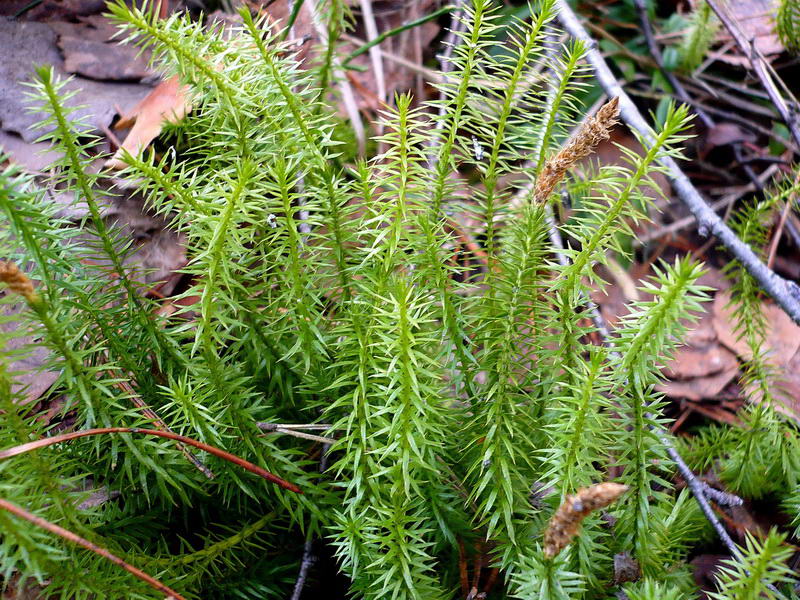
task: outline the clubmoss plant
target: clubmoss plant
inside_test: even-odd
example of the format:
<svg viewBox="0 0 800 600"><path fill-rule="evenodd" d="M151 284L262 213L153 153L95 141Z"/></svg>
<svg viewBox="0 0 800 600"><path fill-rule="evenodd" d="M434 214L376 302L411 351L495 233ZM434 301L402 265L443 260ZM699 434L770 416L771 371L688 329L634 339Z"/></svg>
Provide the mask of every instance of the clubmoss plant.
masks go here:
<svg viewBox="0 0 800 600"><path fill-rule="evenodd" d="M117 554L187 598L286 598L308 539L329 546L355 597L398 600L456 598L459 581L459 548L478 548L486 567L500 569L491 594L547 600L608 597L614 554L629 552L647 578L629 592L630 598L682 597L693 589L684 562L699 521L688 494L675 492L665 447L658 372L706 293L696 282L702 268L686 260L661 265L645 289L651 300L637 304L602 347L591 341L588 292L604 285L595 270L647 212L646 189L663 156L677 157L688 119L686 109L672 107L641 155L625 150L626 166L606 166L575 187L571 171L613 128L618 107L613 99L594 116L584 114L575 95L585 83L581 43L552 48L554 1L537 3L529 21L503 25L492 2L476 0L465 6L451 70L439 85L442 100L425 104L401 94L382 113L384 154L351 164L341 155L328 91L343 12L342 3L325 5L328 38L317 63L301 65L267 21L242 11L242 24L224 37L179 14L162 21L121 1L109 7L127 40L152 49L157 66L187 84L193 109L180 125L182 142L164 152L125 157L120 187L134 187L186 240L185 284L164 312L125 265L131 246L103 219L103 207L115 194L88 166L97 146L66 109L62 81L40 68L33 94L48 114L46 136L65 157L53 166L53 183L74 192L88 208L87 236L60 218L29 177L10 167L0 174L3 267L6 357L23 334L50 352L46 367L60 374L47 400L64 402L50 425L13 385L17 374L0 367L1 448L14 447L64 428L117 427L169 430L244 458L301 488L302 495L262 480L208 452L189 452L173 440L127 434L87 437L0 460L0 496ZM64 598L154 598L162 594L106 560L0 510L0 576L22 573ZM594 484L614 491L614 503L586 518L580 531L553 545L545 532L560 503ZM569 247L562 251L551 242L551 205L563 192L576 194L583 210L561 228ZM493 52L500 26L509 27L507 52ZM301 424L313 425L322 437L289 435ZM478 226L467 232L457 218L466 215ZM105 500L87 502L99 490Z"/></svg>

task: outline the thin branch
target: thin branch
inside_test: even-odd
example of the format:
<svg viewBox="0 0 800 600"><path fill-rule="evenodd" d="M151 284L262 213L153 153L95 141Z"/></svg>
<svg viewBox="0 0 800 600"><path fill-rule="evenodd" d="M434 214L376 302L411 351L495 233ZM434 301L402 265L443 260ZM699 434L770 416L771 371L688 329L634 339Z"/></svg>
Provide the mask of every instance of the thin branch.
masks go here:
<svg viewBox="0 0 800 600"><path fill-rule="evenodd" d="M370 58L374 73L377 90L377 94L381 103L385 103L387 99L386 85L383 64L382 51L379 43L375 43L369 50ZM369 43L374 43L378 35L377 27L372 8L372 0L359 0L362 13L362 18Z"/></svg>
<svg viewBox="0 0 800 600"><path fill-rule="evenodd" d="M648 11L645 0L633 0L637 11L648 48L659 69L674 91L676 96L685 103L689 98L688 94L676 76L670 71L664 68L663 56L659 46L654 36L652 25L649 18ZM696 113L707 129L713 128L715 122L702 110L695 108Z"/></svg>
<svg viewBox="0 0 800 600"><path fill-rule="evenodd" d="M777 275L764 264L747 244L743 243L736 235L708 205L675 161L670 156L662 156L657 160L666 170L673 187L681 200L697 218L699 234L706 236L712 233L747 270L759 284L783 309L796 323L800 324L800 286ZM609 96L619 98L621 118L647 142L653 142L653 132L633 102L617 81L594 41L588 34L569 5L565 0L557 0L560 22L572 36L585 42L588 48L587 58L594 68L599 82Z"/></svg>
<svg viewBox="0 0 800 600"><path fill-rule="evenodd" d="M305 543L301 562L301 566L294 586L292 595L290 600L300 600L310 567L315 563L316 559L313 553L313 546L314 540L310 533ZM327 467L328 461L328 451L330 447L328 444L323 450L319 465L319 472L323 473Z"/></svg>
<svg viewBox="0 0 800 600"><path fill-rule="evenodd" d="M166 598L174 600L186 600L182 595L139 569L129 564L119 557L105 549L74 533L40 517L4 499L0 499L0 510L4 510L62 538L67 541L87 549L121 567L156 590L164 594Z"/></svg>
<svg viewBox="0 0 800 600"><path fill-rule="evenodd" d="M328 424L288 424L264 422L255 423L259 429L266 432L275 431L280 429L287 430L312 430L325 431L331 429L332 425Z"/></svg>
<svg viewBox="0 0 800 600"><path fill-rule="evenodd" d="M312 553L313 545L313 538L309 536L304 545L304 549L300 569L290 600L300 600L307 577L310 566L315 562L316 558Z"/></svg>
<svg viewBox="0 0 800 600"><path fill-rule="evenodd" d="M743 499L734 494L722 491L715 488L704 482L701 482L705 495L707 496L721 506L740 506L744 504Z"/></svg>
<svg viewBox="0 0 800 600"><path fill-rule="evenodd" d="M262 422L255 423L258 428L266 433L279 433L314 441L329 445L335 443L335 439L307 433L301 430L313 430L326 431L332 428L330 424L285 424Z"/></svg>
<svg viewBox="0 0 800 600"><path fill-rule="evenodd" d="M443 82L443 77L436 71L415 63L396 54L383 50L382 52L383 58L407 69L413 72L424 76L429 81L437 83ZM362 39L347 33L342 33L341 39L352 42L353 44L362 45L368 43Z"/></svg>
<svg viewBox="0 0 800 600"><path fill-rule="evenodd" d="M366 135L352 87L349 81L342 71L342 63L335 53L332 58L334 76L341 89L342 101L351 123L358 145L359 154L363 155L366 148ZM316 0L307 0L312 17L313 25L322 45L325 46L336 41L331 42L328 38L328 33L318 11Z"/></svg>
<svg viewBox="0 0 800 600"><path fill-rule="evenodd" d="M796 143L800 146L800 131L797 120L793 114L794 110L789 107L786 102L771 75L769 65L755 45L754 40L748 40L738 25L727 11L720 6L716 0L707 0L709 5L723 24L741 50L748 59L753 70L761 82L771 101L778 111L791 133ZM781 85L785 89L786 85Z"/></svg>
<svg viewBox="0 0 800 600"><path fill-rule="evenodd" d="M243 468L290 491L297 493L303 492L295 485L238 456L218 448L190 438L166 431L121 427L109 427L77 431L41 439L9 448L0 452L0 460L2 460L41 448L75 439L89 436L122 433L150 435L174 440L197 448Z"/></svg>
<svg viewBox="0 0 800 600"><path fill-rule="evenodd" d="M456 9L456 6L444 6L432 12L412 21L401 25L391 30L384 32L369 40L360 47L347 56L342 63L342 66L346 68L350 61L371 49L386 39L435 19L446 13Z"/></svg>
<svg viewBox="0 0 800 600"><path fill-rule="evenodd" d="M450 26L442 43L443 51L436 57L439 62L439 73L442 83L448 82L448 74L453 69L452 55L462 38L459 34L465 30L466 26L464 18L463 0L457 0L454 4L455 9L451 16ZM435 125L437 131L443 130L445 123L444 118L448 108L447 103L447 89L443 86L439 92L439 102L438 119ZM433 170L438 164L438 153L431 151L428 161L428 169ZM427 145L432 149L436 146L441 144L441 139L438 135L428 139Z"/></svg>
<svg viewBox="0 0 800 600"><path fill-rule="evenodd" d="M770 246L768 254L767 265L771 268L774 262L776 255L778 246L792 206L794 204L797 194L793 193L785 200L785 204L781 214L779 223L774 233L772 242ZM800 173L799 171L794 180L794 186L797 187L800 182Z"/></svg>
<svg viewBox="0 0 800 600"><path fill-rule="evenodd" d="M466 25L463 19L464 14L463 5L463 0L455 0L454 4L455 10L451 17L450 27L445 38L442 43L444 50L436 57L439 61L441 74L445 77L452 69L453 65L451 59L453 53L461 38L458 34L465 30Z"/></svg>
<svg viewBox="0 0 800 600"><path fill-rule="evenodd" d="M790 140L780 136L779 134L739 114L713 106L704 103L695 99L690 98L682 101L691 106L716 115L724 120L734 122L755 133L763 135L788 148L796 153L800 153L800 149ZM631 94L641 97L660 100L662 95L640 89L631 89Z"/></svg>
<svg viewBox="0 0 800 600"><path fill-rule="evenodd" d="M330 445L336 442L335 438L325 437L296 430L279 428L272 430L272 433L284 434L290 436L308 440Z"/></svg>
<svg viewBox="0 0 800 600"><path fill-rule="evenodd" d="M709 496L719 497L708 492L709 486L697 478L672 444L671 440L666 435L660 435L659 438L662 444L666 447L668 454L675 464L692 492L706 518L710 523L733 557L741 560L741 552L717 517L708 500Z"/></svg>
<svg viewBox="0 0 800 600"><path fill-rule="evenodd" d="M686 227L693 224L697 221L693 215L679 219L663 227L644 233L633 240L634 247L639 247L649 242L677 232ZM754 183L750 183L716 201L710 206L712 210L716 211L727 207L743 197L745 194L758 191L758 186ZM778 166L773 164L757 177L762 188L765 183L778 171Z"/></svg>
<svg viewBox="0 0 800 600"><path fill-rule="evenodd" d="M676 96L683 102L688 103L691 99L683 86L674 73L664 67L663 56L659 45L655 38L653 30L645 0L634 0L648 47L660 71L673 89ZM745 172L750 181L757 185L759 181L757 175L749 164L743 162L742 141L731 143L735 158ZM715 126L715 122L706 112L695 105L694 110L706 129L710 130Z"/></svg>

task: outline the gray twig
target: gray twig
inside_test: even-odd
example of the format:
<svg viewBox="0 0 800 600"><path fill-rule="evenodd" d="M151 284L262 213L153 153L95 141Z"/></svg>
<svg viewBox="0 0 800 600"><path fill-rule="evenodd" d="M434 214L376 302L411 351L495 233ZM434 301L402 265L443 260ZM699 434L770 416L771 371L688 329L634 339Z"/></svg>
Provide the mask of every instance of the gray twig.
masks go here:
<svg viewBox="0 0 800 600"><path fill-rule="evenodd" d="M310 567L315 563L317 559L313 552L313 546L314 540L310 533L304 545L304 549L300 568L290 600L300 600ZM320 473L324 472L327 467L329 444L322 447L322 453L319 466Z"/></svg>
<svg viewBox="0 0 800 600"><path fill-rule="evenodd" d="M655 38L651 22L650 21L645 0L633 0L637 11L648 48L659 69L670 85L673 89L676 95L681 101L686 102L689 98L688 94L676 76L670 71L664 68L663 57L659 46ZM714 121L702 110L695 107L695 112L703 123L705 127L709 129L714 126Z"/></svg>
<svg viewBox="0 0 800 600"><path fill-rule="evenodd" d="M447 74L453 69L452 55L461 40L460 33L465 30L463 0L455 0L454 5L458 7L451 15L450 27L445 38L442 43L443 48L441 53L437 55L440 67L441 84L447 83ZM444 119L447 109L447 89L443 86L439 94L440 107L438 111L438 118L435 126L437 131L444 128ZM427 143L431 150L428 160L428 169L433 170L438 162L438 157L435 151L439 137L434 137Z"/></svg>
<svg viewBox="0 0 800 600"><path fill-rule="evenodd" d="M721 506L740 506L744 503L743 499L736 495L726 492L717 489L704 482L701 482L704 490L705 495Z"/></svg>
<svg viewBox="0 0 800 600"><path fill-rule="evenodd" d="M759 284L763 290L771 296L796 323L800 324L800 286L779 276L766 266L747 244L743 243L736 235L708 205L673 158L663 155L658 161L664 167L675 191L697 220L699 233L704 236L714 235L731 254L741 263ZM620 114L623 120L643 137L645 141L652 142L654 138L653 132L633 102L620 85L597 48L597 44L588 34L576 15L565 0L557 0L560 22L572 36L583 41L588 46L587 59L594 68L600 84L609 96L619 98Z"/></svg>
<svg viewBox="0 0 800 600"><path fill-rule="evenodd" d="M291 597L291 600L300 600L301 595L307 578L310 566L316 561L316 557L312 554L313 546L313 538L309 537L305 542L301 565Z"/></svg>

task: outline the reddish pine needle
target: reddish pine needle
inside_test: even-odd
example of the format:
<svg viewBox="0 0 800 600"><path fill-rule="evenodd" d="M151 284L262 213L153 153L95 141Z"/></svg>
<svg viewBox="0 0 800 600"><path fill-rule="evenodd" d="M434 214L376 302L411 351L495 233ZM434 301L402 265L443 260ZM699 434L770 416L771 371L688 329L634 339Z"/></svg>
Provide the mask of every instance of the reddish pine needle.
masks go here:
<svg viewBox="0 0 800 600"><path fill-rule="evenodd" d="M168 598L175 600L186 600L183 596L169 587L105 549L81 537L74 533L40 517L4 499L0 499L0 510L4 510L37 526L59 536L65 540L87 549L121 567L163 594Z"/></svg>
<svg viewBox="0 0 800 600"><path fill-rule="evenodd" d="M223 450L196 440L167 431L120 427L110 427L77 431L37 440L7 449L0 452L0 460L19 455L40 448L82 437L115 433L125 433L151 435L174 440L195 447L239 466L290 491L297 493L303 492L295 485L242 458Z"/></svg>

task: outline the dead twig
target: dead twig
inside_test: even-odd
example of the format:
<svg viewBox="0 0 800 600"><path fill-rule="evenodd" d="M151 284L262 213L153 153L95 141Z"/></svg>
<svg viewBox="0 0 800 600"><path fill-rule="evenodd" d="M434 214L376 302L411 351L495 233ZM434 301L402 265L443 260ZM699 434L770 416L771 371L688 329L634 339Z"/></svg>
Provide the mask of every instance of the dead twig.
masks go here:
<svg viewBox="0 0 800 600"><path fill-rule="evenodd" d="M645 0L634 0L634 4L636 8L640 21L645 39L651 54L656 63L657 67L673 89L676 95L681 101L685 102L689 97L682 85L675 75L670 71L664 68L663 63L663 57L659 45L655 39L653 30ZM695 112L708 130L715 125L713 120L702 110L695 108Z"/></svg>
<svg viewBox="0 0 800 600"><path fill-rule="evenodd" d="M784 207L781 213L779 223L773 235L768 254L767 264L771 269L776 256L778 246L784 229L787 224L787 220L796 198L796 193L792 193L785 201ZM795 189L800 183L800 171L795 177L794 184Z"/></svg>
<svg viewBox="0 0 800 600"><path fill-rule="evenodd" d="M301 430L320 430L324 431L330 429L331 425L319 424L296 424L288 425L272 423L260 422L256 426L266 433L278 433L318 442L329 445L337 441L333 438L307 433Z"/></svg>
<svg viewBox="0 0 800 600"><path fill-rule="evenodd" d="M301 562L301 566L293 591L292 595L290 600L300 600L301 595L307 578L308 572L310 567L316 559L312 554L313 540L310 536L304 544L304 550Z"/></svg>
<svg viewBox="0 0 800 600"><path fill-rule="evenodd" d="M646 5L645 0L634 0L648 47L660 71L673 89L677 98L683 102L687 102L691 99L685 89L674 73L664 68L663 57L660 47L656 41ZM758 178L751 166L743 161L742 142L736 142L731 144L736 160L744 170L749 180L758 186ZM715 126L714 120L704 111L695 105L693 110L708 131Z"/></svg>
<svg viewBox="0 0 800 600"><path fill-rule="evenodd" d="M182 595L146 573L124 561L124 560L105 549L76 534L30 512L4 499L0 499L0 510L4 510L62 538L67 541L82 547L98 555L119 566L161 593L167 598L174 600L186 600Z"/></svg>
<svg viewBox="0 0 800 600"><path fill-rule="evenodd" d="M290 600L300 600L310 567L315 563L316 559L313 553L313 546L314 540L309 532L309 536L304 545L304 549L299 572L294 586L292 595ZM328 451L331 446L327 445L323 448L319 466L319 472L323 473L327 467L328 461Z"/></svg>
<svg viewBox="0 0 800 600"><path fill-rule="evenodd" d="M335 53L332 59L333 73L342 95L342 101L351 124L357 141L359 154L363 155L366 148L366 135L352 87L342 68L341 61ZM327 30L318 9L316 0L305 0L311 13L313 25L322 45L326 46L330 43Z"/></svg>
<svg viewBox="0 0 800 600"><path fill-rule="evenodd" d="M782 210L778 225L773 235L773 238L769 248L767 263L768 268L772 268L776 255L778 246L784 230L791 207L793 199L789 199L784 204L783 210Z"/></svg>
<svg viewBox="0 0 800 600"><path fill-rule="evenodd" d="M701 482L705 495L721 506L740 506L744 503L743 499L736 495L716 489L704 482Z"/></svg>
<svg viewBox="0 0 800 600"><path fill-rule="evenodd" d="M640 247L651 241L673 234L695 223L696 219L693 215L689 215L654 231L647 232L637 237L633 242L634 247ZM761 189L754 183L750 183L727 195L709 206L714 211L727 208L740 199L747 193L755 192ZM771 165L765 171L758 176L759 183L763 186L779 169L777 165Z"/></svg>
<svg viewBox="0 0 800 600"><path fill-rule="evenodd" d="M657 161L664 167L675 191L681 200L696 217L700 234L704 236L714 235L731 254L745 267L766 293L770 295L796 323L800 324L800 286L779 276L766 266L747 244L743 243L736 235L708 205L673 158L663 155ZM623 120L643 137L646 142L653 142L652 130L628 95L619 84L597 47L596 42L589 36L566 0L557 0L560 22L572 36L583 41L587 46L587 59L593 66L599 82L609 96L619 98L620 114Z"/></svg>
<svg viewBox="0 0 800 600"><path fill-rule="evenodd" d="M379 43L375 43L369 50L370 59L375 77L378 97L381 102L385 103L387 98L386 83L383 65L382 50ZM372 0L359 0L364 25L368 42L374 42L378 36L378 32L375 18L372 9Z"/></svg>
<svg viewBox="0 0 800 600"><path fill-rule="evenodd" d="M708 4L728 31L740 49L748 59L753 70L790 131L796 143L800 146L800 128L794 115L797 102L792 99L792 108L790 109L770 72L771 68L752 40L748 40L738 25L727 11L721 7L716 0L708 0ZM781 81L781 87L786 88Z"/></svg>

